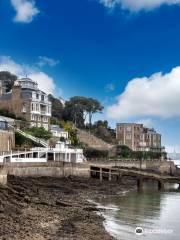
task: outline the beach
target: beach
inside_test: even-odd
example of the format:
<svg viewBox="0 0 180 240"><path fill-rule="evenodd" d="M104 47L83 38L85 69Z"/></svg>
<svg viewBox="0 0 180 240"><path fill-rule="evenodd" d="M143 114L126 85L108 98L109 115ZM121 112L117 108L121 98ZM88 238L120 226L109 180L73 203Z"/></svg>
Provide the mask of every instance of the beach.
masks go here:
<svg viewBox="0 0 180 240"><path fill-rule="evenodd" d="M109 195L119 195L128 189L134 188L134 181L130 179L126 180L123 182L110 182L106 181L101 183L99 180L93 179L87 179L74 177L64 178L51 178L47 177L35 178L21 178L11 176L13 177L9 177L7 186L0 186L0 217L1 221L0 228L0 239L5 240L22 240L44 240L49 239L53 240L68 239L68 240L75 239L81 240L92 239L102 239L109 240L114 238L105 230L103 222L104 218L102 214L103 209L99 210L92 201L97 197L101 197Z"/></svg>

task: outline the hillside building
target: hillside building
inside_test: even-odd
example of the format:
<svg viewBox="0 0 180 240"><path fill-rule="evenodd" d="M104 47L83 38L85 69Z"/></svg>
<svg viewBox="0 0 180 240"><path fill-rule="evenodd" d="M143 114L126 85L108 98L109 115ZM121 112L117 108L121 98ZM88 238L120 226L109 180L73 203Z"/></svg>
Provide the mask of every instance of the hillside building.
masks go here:
<svg viewBox="0 0 180 240"><path fill-rule="evenodd" d="M154 129L144 127L143 124L129 123L118 123L116 127L116 136L119 145L123 145L128 146L131 150L136 151L145 151L160 152L164 151L164 149L161 145L161 134L157 133Z"/></svg>
<svg viewBox="0 0 180 240"><path fill-rule="evenodd" d="M39 89L38 86L37 82L36 82L29 78L23 78L16 81L15 82L10 92L6 92L6 90L1 84L0 87L0 108L7 109L9 112L14 113L17 118L22 118L29 122L31 126L40 127L44 127L47 131L49 128L51 113L51 103L48 98L48 95L44 92Z"/></svg>

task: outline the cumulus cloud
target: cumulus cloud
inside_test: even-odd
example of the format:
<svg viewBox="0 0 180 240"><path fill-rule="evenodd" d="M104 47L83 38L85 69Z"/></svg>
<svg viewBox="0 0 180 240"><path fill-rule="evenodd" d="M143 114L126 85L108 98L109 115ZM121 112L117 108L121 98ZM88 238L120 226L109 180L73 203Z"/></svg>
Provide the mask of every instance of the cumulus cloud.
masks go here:
<svg viewBox="0 0 180 240"><path fill-rule="evenodd" d="M39 84L39 88L45 92L49 94L49 93L56 94L58 90L59 91L57 87L55 85L54 79L45 73L39 70L39 69L32 66L30 66L26 64L20 64L16 62L9 56L0 56L0 71L8 71L18 76L19 77L25 77L26 75Z"/></svg>
<svg viewBox="0 0 180 240"><path fill-rule="evenodd" d="M152 128L153 126L153 120L150 118L146 118L142 119L139 119L137 122L137 123L142 124L146 127Z"/></svg>
<svg viewBox="0 0 180 240"><path fill-rule="evenodd" d="M160 73L156 73L149 77L136 78L131 80L127 85L123 93L118 96L115 104L108 107L107 112L108 116L113 119L120 120L132 118L143 118L152 117L169 118L180 117L180 113L179 109L180 103L180 66L174 68L168 73L164 74Z"/></svg>
<svg viewBox="0 0 180 240"><path fill-rule="evenodd" d="M36 7L35 2L34 0L11 0L11 3L16 12L16 15L14 19L15 22L30 23L39 12L38 8Z"/></svg>
<svg viewBox="0 0 180 240"><path fill-rule="evenodd" d="M132 12L137 12L143 10L147 11L152 10L159 7L164 4L165 5L172 5L176 4L178 5L180 4L180 0L97 0L106 7L110 9L115 8L113 7L118 7L118 6L122 8L122 9L126 9Z"/></svg>
<svg viewBox="0 0 180 240"><path fill-rule="evenodd" d="M42 67L46 65L51 66L57 66L55 65L59 64L59 60L54 60L56 59L49 58L45 56L39 56L39 62L36 64L40 67Z"/></svg>

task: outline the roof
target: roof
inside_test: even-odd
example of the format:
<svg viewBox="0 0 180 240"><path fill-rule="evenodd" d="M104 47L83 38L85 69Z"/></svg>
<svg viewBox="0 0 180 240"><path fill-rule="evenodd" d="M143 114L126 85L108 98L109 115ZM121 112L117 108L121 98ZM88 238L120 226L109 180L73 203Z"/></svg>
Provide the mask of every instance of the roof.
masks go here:
<svg viewBox="0 0 180 240"><path fill-rule="evenodd" d="M20 81L29 81L35 83L37 83L35 81L30 78L26 77L16 80L19 82Z"/></svg>
<svg viewBox="0 0 180 240"><path fill-rule="evenodd" d="M14 122L15 120L15 119L7 117L1 116L0 117L0 121L4 121L10 123Z"/></svg>
<svg viewBox="0 0 180 240"><path fill-rule="evenodd" d="M1 96L0 95L0 100L4 101L5 100L10 100L12 95L12 92L7 92L9 93L6 93Z"/></svg>
<svg viewBox="0 0 180 240"><path fill-rule="evenodd" d="M0 122L7 122L2 118L0 117Z"/></svg>
<svg viewBox="0 0 180 240"><path fill-rule="evenodd" d="M59 127L59 125L50 125L50 129L53 131L64 132L66 132L64 129Z"/></svg>

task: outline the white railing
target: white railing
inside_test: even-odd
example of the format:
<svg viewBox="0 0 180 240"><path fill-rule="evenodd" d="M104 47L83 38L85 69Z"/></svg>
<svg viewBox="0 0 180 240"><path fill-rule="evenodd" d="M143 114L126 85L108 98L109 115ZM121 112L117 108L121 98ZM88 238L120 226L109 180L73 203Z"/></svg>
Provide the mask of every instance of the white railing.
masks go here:
<svg viewBox="0 0 180 240"><path fill-rule="evenodd" d="M45 141L39 138L33 136L29 134L24 132L21 130L17 128L14 128L12 125L8 124L9 127L14 129L16 132L20 134L26 138L30 139L31 140L34 142L39 144L46 148L49 146L48 142Z"/></svg>
<svg viewBox="0 0 180 240"><path fill-rule="evenodd" d="M39 138L38 138L26 133L19 129L16 129L14 130L23 136L31 140L36 143L40 144L45 147L48 147L48 143L45 141Z"/></svg>

